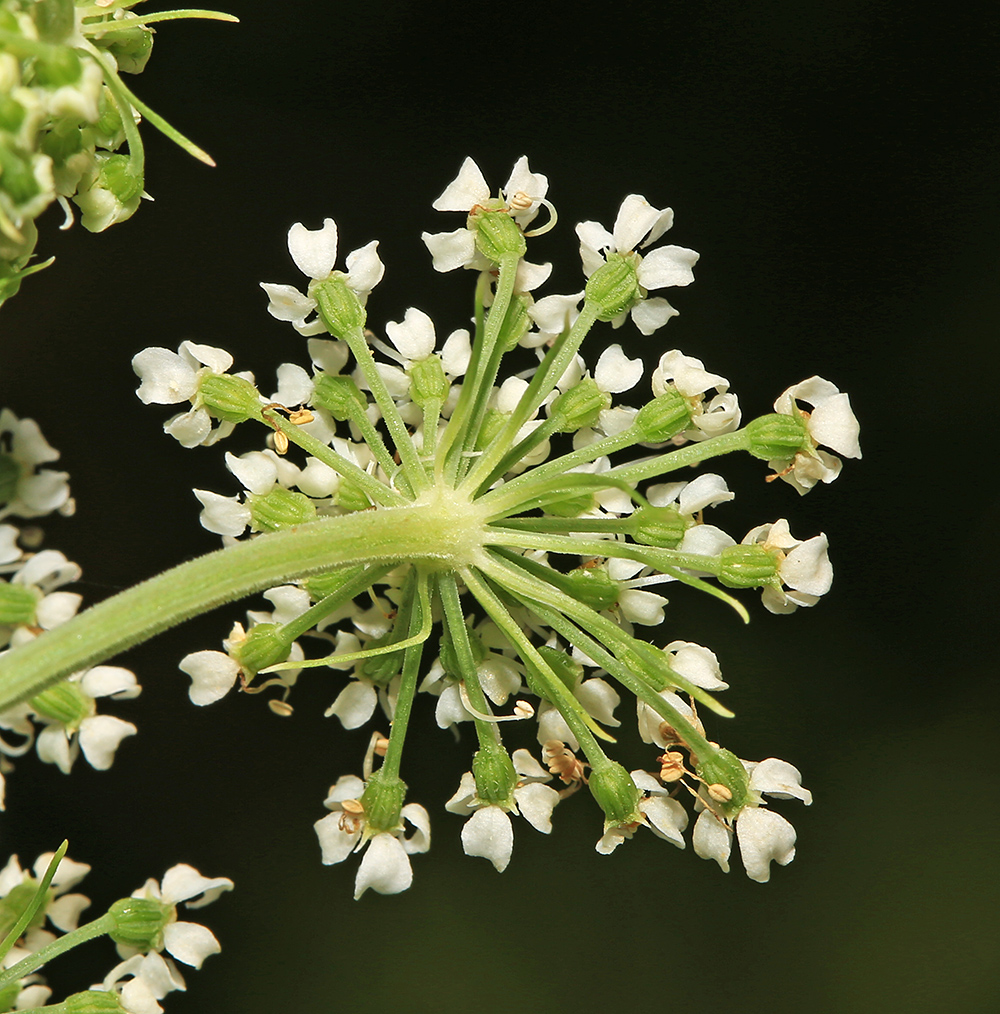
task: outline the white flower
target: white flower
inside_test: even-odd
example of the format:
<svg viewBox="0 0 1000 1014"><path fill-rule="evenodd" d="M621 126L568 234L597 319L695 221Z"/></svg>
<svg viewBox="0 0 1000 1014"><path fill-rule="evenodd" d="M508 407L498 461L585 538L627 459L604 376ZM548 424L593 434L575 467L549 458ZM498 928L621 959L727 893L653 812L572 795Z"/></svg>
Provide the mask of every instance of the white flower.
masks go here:
<svg viewBox="0 0 1000 1014"><path fill-rule="evenodd" d="M800 494L806 493L818 482L830 483L838 476L842 466L841 459L818 448L821 444L846 457L860 459L862 455L859 443L860 426L851 408L849 397L830 382L816 375L787 389L774 403L776 413L788 415L801 415L805 420L813 446L812 453L801 451L792 459L774 459L768 463L782 479L795 487ZM806 412L798 407L798 401L813 405L812 413Z"/></svg>
<svg viewBox="0 0 1000 1014"><path fill-rule="evenodd" d="M123 739L137 733L136 726L113 716L96 714L96 698L107 697L117 700L133 699L142 691L132 671L116 666L101 665L68 677L65 684L77 691L79 698L79 712L70 720L62 721L43 711L44 693L37 698L34 706L38 719L47 725L38 735L36 745L38 755L43 762L56 764L67 775L81 752L90 765L98 770L108 770L112 764L118 747Z"/></svg>
<svg viewBox="0 0 1000 1014"><path fill-rule="evenodd" d="M447 811L470 817L462 829L461 837L465 855L488 858L499 873L509 865L513 846L513 827L507 810L498 805L485 802L476 795L475 777L467 771L462 777L459 789L445 805ZM513 766L520 779L513 791L513 803L510 812L519 813L536 829L546 834L551 833L551 814L560 797L558 791L544 784L553 778L525 749L517 749L512 756Z"/></svg>
<svg viewBox="0 0 1000 1014"><path fill-rule="evenodd" d="M750 802L742 808L733 821L724 821L707 808L699 815L694 828L692 842L695 851L700 857L716 860L723 872L728 872L733 833L731 826L735 822L735 830L745 870L751 879L761 883L769 881L771 860L786 866L795 857L795 830L785 818L765 808L761 800L761 793L785 799L796 798L810 806L812 794L801 786L801 773L790 764L774 757L758 763L742 762L749 775Z"/></svg>
<svg viewBox="0 0 1000 1014"><path fill-rule="evenodd" d="M686 847L682 835L688 824L688 814L677 800L670 798L669 792L653 775L641 770L629 772L633 782L644 794L637 807L644 818L643 825L635 824L608 828L596 845L596 850L602 854L609 854L627 839L631 838L638 826L646 826L658 837L680 848Z"/></svg>
<svg viewBox="0 0 1000 1014"><path fill-rule="evenodd" d="M682 435L684 439L699 440L733 431L739 426L741 415L736 394L728 393L729 383L726 378L706 371L701 360L684 355L678 350L670 350L662 355L652 375L653 395L659 397L669 389L676 389L687 401L692 416L691 428ZM707 393L713 389L716 393L706 401Z"/></svg>
<svg viewBox="0 0 1000 1014"><path fill-rule="evenodd" d="M38 467L58 459L60 455L44 438L37 423L31 419L19 420L13 412L5 408L0 411L0 505L0 518L12 515L27 518L42 516L57 510L67 515L73 512L67 473Z"/></svg>
<svg viewBox="0 0 1000 1014"><path fill-rule="evenodd" d="M575 228L581 244L581 256L585 273L588 278L613 255L627 256L634 261L642 299L611 322L615 328L621 326L629 313L639 330L646 335L652 334L678 312L663 298L647 298L648 290L674 286L686 286L693 281L692 269L699 256L696 252L679 246L664 246L642 256L635 251L649 246L663 235L673 224L672 209L656 210L641 195L627 195L620 208L611 233L594 221L579 223Z"/></svg>
<svg viewBox="0 0 1000 1014"><path fill-rule="evenodd" d="M21 623L0 624L0 647L10 642L16 645L36 636L39 630L49 630L65 622L74 615L82 602L82 596L77 593L57 590L63 585L78 581L82 575L82 569L57 550L44 550L25 557L10 579L11 585L29 589L36 599L31 616Z"/></svg>
<svg viewBox="0 0 1000 1014"><path fill-rule="evenodd" d="M340 777L330 791L324 805L333 812L315 822L314 826L322 852L322 862L326 865L342 862L347 856L368 846L362 859L355 881L355 900L359 899L369 887L380 894L395 894L407 889L412 882L411 854L426 852L430 846L430 829L429 816L423 806L413 803L404 805L400 812L400 825L393 831L372 832L368 830L360 801L365 789L365 783L359 777L349 775ZM410 823L415 830L407 839L403 821Z"/></svg>
<svg viewBox="0 0 1000 1014"><path fill-rule="evenodd" d="M308 230L300 223L293 224L288 233L288 248L295 264L311 281L322 281L332 276L337 257L338 233L334 220L327 218L320 230ZM268 311L275 319L290 322L301 335L314 335L327 332L326 326L320 318L308 319L318 306L314 298L289 285L261 282L261 287L269 297ZM339 273L363 306L384 273L384 267L377 253L378 241L373 241L351 252L346 259L347 272Z"/></svg>
<svg viewBox="0 0 1000 1014"><path fill-rule="evenodd" d="M767 585L762 588L762 602L771 613L790 613L800 606L807 607L815 605L832 586L833 572L827 553L829 543L824 533L805 541L798 540L791 536L787 520L780 519L772 524L764 524L753 529L741 542L746 545L756 544L776 553L779 561L777 574L783 586Z"/></svg>
<svg viewBox="0 0 1000 1014"><path fill-rule="evenodd" d="M579 304L585 293L581 291L570 295L555 294L546 296L532 303L528 308L528 314L537 326L537 331L529 331L520 340L521 345L527 347L538 347L551 344L561 334L571 328L579 315Z"/></svg>
<svg viewBox="0 0 1000 1014"><path fill-rule="evenodd" d="M210 446L231 433L235 426L234 422L222 421L213 429L213 418L202 404L199 389L202 377L208 375L223 375L233 364L233 357L223 349L184 340L175 353L160 347L146 348L131 359L133 370L142 380L136 394L144 404L177 404L190 400L191 409L173 417L164 424L164 430L187 448L201 445ZM245 372L234 375L253 382L253 375Z"/></svg>
<svg viewBox="0 0 1000 1014"><path fill-rule="evenodd" d="M190 865L179 864L167 870L160 885L155 879L148 879L143 887L132 893L132 897L153 900L175 908L162 932L162 946L154 948L158 951L165 949L179 961L199 969L206 957L222 949L212 932L202 925L177 920L176 906L183 902L187 908L200 908L217 899L222 893L233 889L233 882L227 878L206 878ZM121 957L130 957L137 951L133 948L118 943L117 948Z"/></svg>
<svg viewBox="0 0 1000 1014"><path fill-rule="evenodd" d="M440 211L463 211L469 213L478 208L506 210L522 230L535 218L547 192L548 181L546 176L530 172L526 155L522 156L517 162L498 200L493 200L488 186L477 164L470 158L465 159L457 177L433 203L433 209ZM435 270L445 272L464 267L480 271L489 270L494 265L476 249L476 229L467 226L449 233L423 233L421 237L431 254ZM515 292L527 292L541 284L551 271L551 265L534 265L523 260L519 263Z"/></svg>
<svg viewBox="0 0 1000 1014"><path fill-rule="evenodd" d="M64 856L57 867L49 887L48 898L24 936L24 947L32 953L55 939L49 930L40 929L44 916L57 929L65 933L76 929L82 912L90 905L89 898L79 893L66 893L81 881L92 868L87 864L76 862ZM0 873L0 898L6 898L11 892L22 884L29 884L34 888L42 880L55 853L47 852L38 856L30 873L20 867L17 855L12 855Z"/></svg>
<svg viewBox="0 0 1000 1014"><path fill-rule="evenodd" d="M122 1008L129 1014L158 1014L164 1009L157 1001L173 990L186 990L186 984L172 961L163 958L159 953L152 952L146 955L133 955L115 966L100 984L93 985L90 989L117 993Z"/></svg>

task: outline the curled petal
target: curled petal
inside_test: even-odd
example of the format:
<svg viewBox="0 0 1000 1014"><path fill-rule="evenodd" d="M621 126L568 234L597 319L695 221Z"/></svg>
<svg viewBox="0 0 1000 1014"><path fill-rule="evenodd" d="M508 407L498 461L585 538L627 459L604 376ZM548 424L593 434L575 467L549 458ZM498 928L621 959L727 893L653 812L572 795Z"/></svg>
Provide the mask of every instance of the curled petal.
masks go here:
<svg viewBox="0 0 1000 1014"><path fill-rule="evenodd" d="M308 277L314 279L324 279L330 275L336 260L338 239L337 226L332 219L326 218L322 228L318 230L308 230L300 223L293 224L288 233L288 245L289 251L297 267Z"/></svg>
<svg viewBox="0 0 1000 1014"><path fill-rule="evenodd" d="M513 843L513 830L509 816L499 806L485 806L475 811L463 827L461 835L464 850L467 855L483 857L490 860L498 872L503 872L511 858Z"/></svg>
<svg viewBox="0 0 1000 1014"><path fill-rule="evenodd" d="M188 694L194 704L202 706L215 702L225 696L232 688L240 672L239 666L234 659L221 652L210 650L205 650L189 654L181 660L179 668L191 677L192 683Z"/></svg>
<svg viewBox="0 0 1000 1014"><path fill-rule="evenodd" d="M617 343L605 349L598 361L594 371L594 379L599 389L607 393L616 394L629 390L640 381L643 371L643 364L641 358L629 359Z"/></svg>
<svg viewBox="0 0 1000 1014"><path fill-rule="evenodd" d="M166 925L163 931L165 947L174 958L199 969L208 955L221 952L221 946L210 930L199 924L178 921Z"/></svg>
<svg viewBox="0 0 1000 1014"><path fill-rule="evenodd" d="M699 816L695 824L692 837L692 843L694 850L699 857L706 859L714 859L719 865L723 872L728 873L730 869L729 862L733 835L731 831L706 808Z"/></svg>
<svg viewBox="0 0 1000 1014"><path fill-rule="evenodd" d="M621 254L635 249L657 223L660 218L661 212L649 204L641 195L631 194L626 197L620 206L613 229L615 249Z"/></svg>
<svg viewBox="0 0 1000 1014"><path fill-rule="evenodd" d="M535 782L520 786L514 790L514 796L521 814L536 830L549 835L552 829L551 816L554 808L560 800L559 794L554 788Z"/></svg>
<svg viewBox="0 0 1000 1014"><path fill-rule="evenodd" d="M378 240L373 240L364 246L353 251L346 258L350 287L358 296L363 304L371 291L381 280L384 275L384 266L377 254Z"/></svg>
<svg viewBox="0 0 1000 1014"><path fill-rule="evenodd" d="M778 814L760 807L743 809L737 821L737 837L744 866L750 879L763 883L769 881L771 860L785 866L794 859L796 834L792 825Z"/></svg>
<svg viewBox="0 0 1000 1014"><path fill-rule="evenodd" d="M475 234L468 229L462 228L449 233L422 233L421 237L432 256L433 268L440 272L446 272L469 265L475 259Z"/></svg>
<svg viewBox="0 0 1000 1014"><path fill-rule="evenodd" d="M187 864L177 864L166 872L162 881L162 900L170 905L185 902L188 908L200 908L217 899L222 893L233 889L233 882L227 877L210 878L203 876L193 867Z"/></svg>
<svg viewBox="0 0 1000 1014"><path fill-rule="evenodd" d="M375 835L371 840L363 856L355 881L355 900L359 899L369 887L380 894L395 894L407 889L412 884L412 870L409 858L401 842L391 834L384 832Z"/></svg>
<svg viewBox="0 0 1000 1014"><path fill-rule="evenodd" d="M769 758L755 765L752 771L749 784L751 790L767 793L778 798L795 798L800 800L806 805L812 805L812 793L801 785L801 774L797 768L787 762L774 758Z"/></svg>
<svg viewBox="0 0 1000 1014"><path fill-rule="evenodd" d="M401 817L414 827L414 833L408 838L403 838L402 844L407 854L423 853L429 850L431 841L431 833L429 815L426 809L422 805L415 803L410 803L402 807Z"/></svg>
<svg viewBox="0 0 1000 1014"><path fill-rule="evenodd" d="M435 211L470 211L474 205L486 202L490 197L490 190L482 173L475 161L470 157L466 157L456 177L432 204Z"/></svg>
<svg viewBox="0 0 1000 1014"><path fill-rule="evenodd" d="M79 731L79 745L87 761L97 770L108 770L112 764L117 748L123 739L138 732L136 726L113 716L97 715L84 719L81 723Z"/></svg>

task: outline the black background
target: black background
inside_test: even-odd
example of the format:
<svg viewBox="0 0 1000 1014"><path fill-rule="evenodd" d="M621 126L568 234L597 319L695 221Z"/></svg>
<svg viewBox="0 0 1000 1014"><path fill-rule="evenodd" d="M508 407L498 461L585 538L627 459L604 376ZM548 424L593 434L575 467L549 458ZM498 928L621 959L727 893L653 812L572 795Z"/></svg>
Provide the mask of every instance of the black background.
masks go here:
<svg viewBox="0 0 1000 1014"><path fill-rule="evenodd" d="M865 458L803 500L749 459L722 463L737 500L714 515L732 533L787 515L798 537L828 532L837 581L818 608L773 618L755 602L747 629L720 605L677 589L660 636L708 643L719 654L737 718L710 730L743 757L780 756L798 765L817 803L779 806L799 830L799 857L762 887L642 833L607 859L593 852L601 815L584 794L559 807L550 839L521 824L507 873L461 855L459 818L443 813L472 747L434 728L428 700L421 701L404 765L411 796L430 808L435 840L404 896L351 901L354 864L322 868L312 828L328 784L359 767L367 737L321 717L341 678L303 677L284 721L249 696L194 710L176 663L185 652L216 646L241 611L232 606L130 653L144 696L110 709L141 726L107 774L80 764L69 778L26 757L10 778L2 846L28 862L67 835L73 857L95 864L87 884L97 908L181 860L236 881L237 890L202 913L224 947L166 1001L168 1011L276 1010L603 1011L616 1006L777 1014L836 1011L995 1011L995 602L986 577L995 574L996 226L995 22L973 3L916 15L910 5L877 2L549 5L397 2L256 4L233 0L242 25L166 24L136 92L218 159L210 171L145 127L152 203L106 234L59 233L56 208L43 222L39 252L58 261L2 309L2 404L39 420L72 476L78 515L45 523L49 541L84 566L84 591L93 601L218 543L198 526L192 486L236 492L219 448L185 451L160 431L169 410L138 404L129 358L142 347L191 340L227 347L268 392L278 362L306 362L303 340L267 315L259 280L300 283L284 245L289 223L337 219L343 252L378 237L387 275L368 305L371 325L399 319L411 303L433 313L441 336L466 321L473 276L435 275L418 233L458 227L429 206L470 153L497 187L521 153L548 176L561 227L532 245L533 258L556 261L550 293L580 287L573 223L588 218L608 224L630 191L677 212L670 241L699 250L695 285L669 294L682 315L647 340L630 328L596 330L590 350L619 339L650 363L675 346L729 378L748 417L765 411L782 388L817 372L852 394ZM57 987L77 990L102 977L114 960L103 940L50 971ZM630 729L628 704L618 756L628 765L651 764ZM252 433L229 448L258 447Z"/></svg>

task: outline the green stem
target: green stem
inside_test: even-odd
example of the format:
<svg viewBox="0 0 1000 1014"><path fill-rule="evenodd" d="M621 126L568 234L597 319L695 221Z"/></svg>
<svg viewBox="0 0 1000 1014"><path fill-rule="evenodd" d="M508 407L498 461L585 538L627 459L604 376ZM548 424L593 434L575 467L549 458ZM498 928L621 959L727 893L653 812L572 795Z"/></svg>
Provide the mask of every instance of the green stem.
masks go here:
<svg viewBox="0 0 1000 1014"><path fill-rule="evenodd" d="M620 465L612 468L608 474L624 479L629 482L637 482L667 473L686 466L692 466L714 457L739 450L749 450L750 441L745 428L734 432L707 439L637 463Z"/></svg>
<svg viewBox="0 0 1000 1014"><path fill-rule="evenodd" d="M512 497L510 502L499 504L493 503L489 518L489 522L497 522L511 515L544 508L548 504L565 500L573 495L571 491L591 489L595 494L598 490L616 488L624 492L635 502L643 506L648 506L648 501L631 485L622 480L608 477L608 473L574 472L550 479L535 486L526 487L517 498ZM481 503L484 498L480 497L476 503Z"/></svg>
<svg viewBox="0 0 1000 1014"><path fill-rule="evenodd" d="M86 52L99 64L104 72L105 82L116 104L129 150L129 159L132 170L140 180L144 180L144 148L139 131L134 119L128 91L108 62L96 48L88 45Z"/></svg>
<svg viewBox="0 0 1000 1014"><path fill-rule="evenodd" d="M30 955L0 974L0 990L35 971L59 955L87 941L110 932L116 927L116 920L109 912L105 915L59 937L44 947Z"/></svg>
<svg viewBox="0 0 1000 1014"><path fill-rule="evenodd" d="M405 650L399 689L390 731L389 742L380 770L388 777L398 777L405 737L416 691L423 649L423 641L420 637L423 627L430 626L431 618L427 574L419 574L420 585L419 606L411 610L409 621L407 643Z"/></svg>
<svg viewBox="0 0 1000 1014"><path fill-rule="evenodd" d="M239 23L239 19L232 15L216 11L195 9L181 9L154 13L124 20L90 23L83 23L83 33L90 37L99 37L105 34L131 30L137 27L162 21L184 19L204 19ZM97 8L101 11L107 11L107 8Z"/></svg>
<svg viewBox="0 0 1000 1014"><path fill-rule="evenodd" d="M262 590L348 564L428 560L448 567L475 557L482 542L479 518L446 511L438 500L420 504L360 512L314 522L252 539L189 561L102 602L39 637L0 656L0 711L37 693L66 675L88 668L191 617Z"/></svg>

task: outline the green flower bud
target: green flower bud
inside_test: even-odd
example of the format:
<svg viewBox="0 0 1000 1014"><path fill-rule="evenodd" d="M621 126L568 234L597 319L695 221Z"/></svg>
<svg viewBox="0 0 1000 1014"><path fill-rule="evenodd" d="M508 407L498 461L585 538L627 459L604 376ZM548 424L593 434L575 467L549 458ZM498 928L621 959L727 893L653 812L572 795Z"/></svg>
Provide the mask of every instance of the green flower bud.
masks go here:
<svg viewBox="0 0 1000 1014"><path fill-rule="evenodd" d="M505 353L510 351L516 347L521 339L530 329L533 323L528 311L529 302L524 296L514 295L509 303L498 338L498 342L501 349Z"/></svg>
<svg viewBox="0 0 1000 1014"><path fill-rule="evenodd" d="M784 459L791 459L800 451L811 451L813 446L805 420L799 415L769 414L752 420L744 429L749 439L748 453L763 460Z"/></svg>
<svg viewBox="0 0 1000 1014"><path fill-rule="evenodd" d="M277 487L266 494L252 494L246 499L251 515L251 527L253 531L275 531L316 520L316 509L311 499L302 493Z"/></svg>
<svg viewBox="0 0 1000 1014"><path fill-rule="evenodd" d="M604 567L579 567L564 575L559 583L567 592L580 602L598 611L612 608L617 603L620 593L620 587L610 576Z"/></svg>
<svg viewBox="0 0 1000 1014"><path fill-rule="evenodd" d="M261 406L259 393L253 384L241 377L206 372L200 378L198 392L201 404L215 417L226 422L240 423L252 419L259 419Z"/></svg>
<svg viewBox="0 0 1000 1014"><path fill-rule="evenodd" d="M317 602L340 589L348 578L342 571L337 570L316 575L306 579L303 583L313 601Z"/></svg>
<svg viewBox="0 0 1000 1014"><path fill-rule="evenodd" d="M354 418L367 407L367 400L354 380L348 376L331 375L323 373L317 378L311 402L314 406L327 410L336 421L346 421Z"/></svg>
<svg viewBox="0 0 1000 1014"><path fill-rule="evenodd" d="M117 63L119 71L134 74L140 73L144 70L152 51L154 38L152 32L143 26L138 26L134 28L117 31L94 39L94 44L111 52Z"/></svg>
<svg viewBox="0 0 1000 1014"><path fill-rule="evenodd" d="M58 165L62 165L73 155L80 151L84 145L82 129L78 126L59 124L43 136L40 149Z"/></svg>
<svg viewBox="0 0 1000 1014"><path fill-rule="evenodd" d="M152 899L136 898L119 899L111 905L107 913L114 918L115 926L108 934L113 941L136 949L144 953L162 947L162 931L169 921L174 911L173 906L163 904Z"/></svg>
<svg viewBox="0 0 1000 1014"><path fill-rule="evenodd" d="M498 745L488 750L481 749L476 752L473 759L472 770L476 784L476 794L483 802L509 810L514 805L513 792L519 780L510 757L504 748Z"/></svg>
<svg viewBox="0 0 1000 1014"><path fill-rule="evenodd" d="M439 356L434 354L423 360L413 362L408 370L411 382L410 397L415 404L422 408L432 404L442 404L447 399L450 387Z"/></svg>
<svg viewBox="0 0 1000 1014"><path fill-rule="evenodd" d="M390 652L372 657L363 661L361 668L363 675L377 685L386 685L401 672L403 660L403 650L395 652ZM384 646L393 642L393 635L392 633L370 640L365 647L370 649Z"/></svg>
<svg viewBox="0 0 1000 1014"><path fill-rule="evenodd" d="M0 586L0 625L15 625L34 626L36 618L36 609L39 599L38 594L30 587L3 582ZM1 496L0 502L4 502Z"/></svg>
<svg viewBox="0 0 1000 1014"><path fill-rule="evenodd" d="M37 0L31 6L31 15L41 40L52 43L63 42L75 28L75 6L72 0Z"/></svg>
<svg viewBox="0 0 1000 1014"><path fill-rule="evenodd" d="M538 648L539 653L553 671L571 692L573 691L583 678L584 672L583 666L577 662L566 652L547 645L543 645Z"/></svg>
<svg viewBox="0 0 1000 1014"><path fill-rule="evenodd" d="M26 111L23 105L11 96L1 96L0 101L0 131L14 133L19 129L25 118Z"/></svg>
<svg viewBox="0 0 1000 1014"><path fill-rule="evenodd" d="M60 46L51 50L44 55L36 58L34 82L39 85L53 89L77 83L82 76L82 66L79 56L72 48Z"/></svg>
<svg viewBox="0 0 1000 1014"><path fill-rule="evenodd" d="M407 786L398 776L385 775L381 769L372 774L368 781L360 801L364 809L367 827L373 833L394 831L400 826L401 820L400 812L405 798Z"/></svg>
<svg viewBox="0 0 1000 1014"><path fill-rule="evenodd" d="M94 163L84 175L73 199L82 212L81 223L90 232L100 232L114 224L128 219L138 207L143 185L142 175L135 172L134 165L127 155L98 153L94 156Z"/></svg>
<svg viewBox="0 0 1000 1014"><path fill-rule="evenodd" d="M62 724L69 730L77 729L84 719L94 714L96 710L94 699L85 693L77 682L63 681L48 688L30 700L29 704L40 716L51 719Z"/></svg>
<svg viewBox="0 0 1000 1014"><path fill-rule="evenodd" d="M229 653L245 671L252 675L271 665L286 661L290 650L290 641L281 635L282 625L277 623L261 623L253 626L247 633L245 639L234 644L229 642Z"/></svg>
<svg viewBox="0 0 1000 1014"><path fill-rule="evenodd" d="M740 760L731 752L725 749L718 749L707 758L699 758L699 762L696 766L696 773L707 786L715 808L725 816L735 816L750 801L749 780L746 770Z"/></svg>
<svg viewBox="0 0 1000 1014"><path fill-rule="evenodd" d="M526 241L521 230L505 210L490 210L479 208L468 218L468 228L476 230L475 244L477 248L490 262L497 263L505 256L514 254L521 258L526 253Z"/></svg>
<svg viewBox="0 0 1000 1014"><path fill-rule="evenodd" d="M735 588L756 588L773 582L776 578L779 562L775 554L759 545L741 545L724 547L719 556L719 581L725 586Z"/></svg>
<svg viewBox="0 0 1000 1014"><path fill-rule="evenodd" d="M597 422L600 412L610 407L612 400L609 394L600 390L593 378L586 378L557 398L550 411L550 418L558 419L555 431L565 433L574 432L584 427L590 427Z"/></svg>
<svg viewBox="0 0 1000 1014"><path fill-rule="evenodd" d="M686 533L688 524L676 506L652 507L640 506L625 521L625 530L638 544L672 549L678 546Z"/></svg>
<svg viewBox="0 0 1000 1014"><path fill-rule="evenodd" d="M0 939L4 938L12 930L34 899L38 888L38 882L31 878L13 887L4 898L0 899ZM42 903L26 929L41 927L45 921L46 904ZM6 1009L0 1006L0 1010Z"/></svg>
<svg viewBox="0 0 1000 1014"><path fill-rule="evenodd" d="M596 497L591 493L580 493L554 502L548 503L543 507L546 514L558 517L577 517L593 509L597 505Z"/></svg>
<svg viewBox="0 0 1000 1014"><path fill-rule="evenodd" d="M463 678L454 649L453 644L450 639L442 638L439 651L441 664L446 674L457 679ZM482 640L473 630L467 630L468 640L474 664L484 661L488 657L489 652Z"/></svg>
<svg viewBox="0 0 1000 1014"><path fill-rule="evenodd" d="M7 194L15 206L26 205L41 193L41 187L35 175L32 163L21 156L7 146L0 144L0 190Z"/></svg>
<svg viewBox="0 0 1000 1014"><path fill-rule="evenodd" d="M641 407L632 425L642 433L642 442L658 443L668 440L689 427L691 420L690 407L681 394L673 388Z"/></svg>
<svg viewBox="0 0 1000 1014"><path fill-rule="evenodd" d="M87 990L68 996L61 1005L66 1014L127 1014L126 1009L122 1006L118 993L113 990Z"/></svg>
<svg viewBox="0 0 1000 1014"><path fill-rule="evenodd" d="M363 329L367 318L366 311L354 291L349 288L345 276L339 272L334 272L327 278L310 286L310 294L317 302L320 315L328 328L335 336L342 338L347 334Z"/></svg>
<svg viewBox="0 0 1000 1014"><path fill-rule="evenodd" d="M603 764L593 769L589 781L589 787L592 794L605 813L605 830L642 823L644 819L638 807L641 797L641 793L624 767L615 762L606 759Z"/></svg>
<svg viewBox="0 0 1000 1014"><path fill-rule="evenodd" d="M604 321L614 320L642 299L634 259L623 255L610 254L606 263L596 270L588 280L585 291L585 299L599 307L598 319Z"/></svg>

